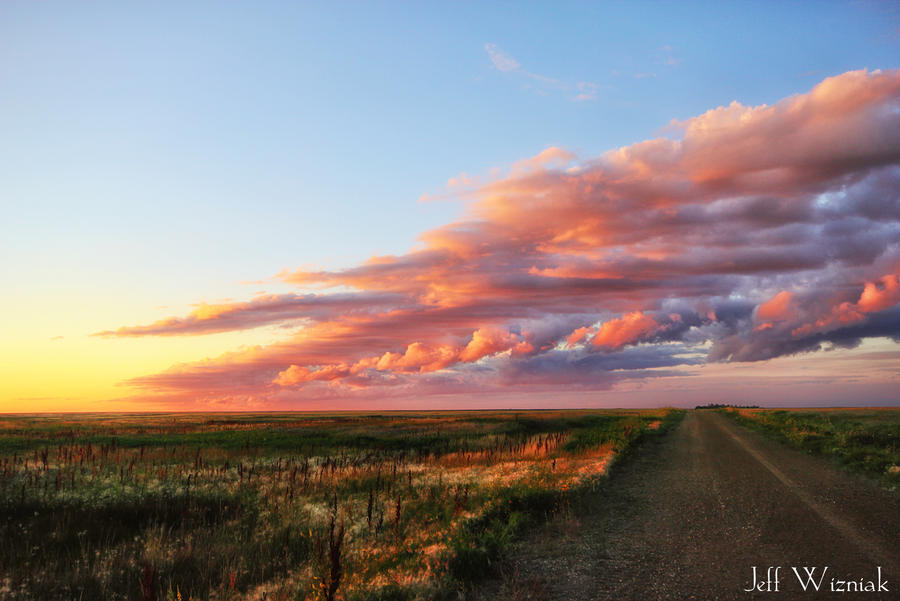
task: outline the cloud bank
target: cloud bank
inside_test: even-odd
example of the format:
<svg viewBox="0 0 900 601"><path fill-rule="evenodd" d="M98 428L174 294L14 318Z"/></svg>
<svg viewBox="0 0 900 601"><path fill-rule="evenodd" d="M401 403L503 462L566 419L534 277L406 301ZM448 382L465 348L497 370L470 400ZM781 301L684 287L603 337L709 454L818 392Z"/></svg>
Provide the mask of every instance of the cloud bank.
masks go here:
<svg viewBox="0 0 900 601"><path fill-rule="evenodd" d="M98 333L108 337L196 335L277 324L297 326L291 335L276 345L244 350L129 381L148 394L217 401L239 399L256 402L346 397L375 398L505 390L550 391L563 387L602 391L623 382L675 374L685 366L714 362L752 362L835 347L852 347L869 337L900 337L900 72L859 70L825 79L809 92L753 108L736 102L674 124L681 136L644 141L580 162L563 149L548 149L497 179L471 183L462 193L470 200L463 219L423 233L418 248L399 256L383 256L337 271L297 270L279 275L284 282L322 293L256 297L248 302L202 306L188 316ZM518 63L495 48L487 48L498 70L518 70Z"/></svg>

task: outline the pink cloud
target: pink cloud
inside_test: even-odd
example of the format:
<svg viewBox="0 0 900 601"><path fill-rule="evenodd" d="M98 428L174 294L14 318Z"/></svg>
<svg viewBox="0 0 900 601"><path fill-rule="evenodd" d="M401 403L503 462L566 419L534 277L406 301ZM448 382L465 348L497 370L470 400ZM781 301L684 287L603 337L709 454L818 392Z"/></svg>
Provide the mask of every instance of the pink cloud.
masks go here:
<svg viewBox="0 0 900 601"><path fill-rule="evenodd" d="M592 340L592 344L596 347L612 350L620 349L628 344L633 344L654 333L660 329L660 324L650 316L639 312L634 312L603 323L597 331Z"/></svg>
<svg viewBox="0 0 900 601"><path fill-rule="evenodd" d="M600 388L615 385L622 373L646 379L649 370L688 365L699 355L708 361L752 361L816 350L829 345L851 346L868 337L900 337L900 199L900 72L861 70L827 78L811 90L768 105L748 106L735 102L675 124L682 136L639 142L573 165L574 155L556 146L513 165L508 174L466 178L467 208L463 219L423 233L416 249L401 255L379 256L341 270L302 269L278 275L284 283L321 289L321 294L263 296L244 302L200 306L188 315L99 333L104 336L191 335L280 324L296 327L284 340L249 354L232 355L133 380L130 385L162 394L243 395L255 398L281 398L291 389L309 396L341 394L439 394L441 390L486 391L525 381L536 387L566 382Z"/></svg>
<svg viewBox="0 0 900 601"><path fill-rule="evenodd" d="M518 347L523 344L514 334L494 328L481 328L473 333L472 339L459 354L459 360L463 362L472 362L477 361L481 358Z"/></svg>
<svg viewBox="0 0 900 601"><path fill-rule="evenodd" d="M457 361L459 354L458 349L447 345L432 345L416 342L409 345L403 354L388 352L381 356L376 365L379 371L417 372L424 373L441 370Z"/></svg>
<svg viewBox="0 0 900 601"><path fill-rule="evenodd" d="M864 321L867 313L883 311L891 308L900 302L900 279L897 274L888 274L873 282L866 282L857 302L841 302L830 307L826 313L816 318L807 317L808 322L793 329L792 333L795 337L802 336L807 336L811 333L825 331L849 324Z"/></svg>
<svg viewBox="0 0 900 601"><path fill-rule="evenodd" d="M294 364L279 373L272 382L280 386L294 386L316 381L334 381L355 378L359 381L373 371L397 374L426 373L439 371L459 363L472 363L489 356L508 351L529 352L532 348L528 342L521 340L512 333L492 328L481 328L473 333L471 339L465 345L443 344L433 344L418 342L408 345L403 353L389 351L379 356L365 357L350 365L343 363L316 366L312 369Z"/></svg>
<svg viewBox="0 0 900 601"><path fill-rule="evenodd" d="M201 302L198 307L184 318L170 317L142 326L126 326L93 334L93 336L112 337L165 336L205 334L246 329L275 324L306 319L321 320L337 314L366 313L396 306L403 302L398 296L387 294L339 294L321 295L309 294L303 295L285 294L281 295L260 295L246 302L209 304Z"/></svg>
<svg viewBox="0 0 900 601"><path fill-rule="evenodd" d="M587 326L583 326L576 329L568 336L566 340L567 344L571 347L585 340L585 339L591 331Z"/></svg>
<svg viewBox="0 0 900 601"><path fill-rule="evenodd" d="M884 276L875 282L867 282L863 291L857 304L862 311L866 312L879 311L887 309L897 304L900 300L900 275L896 274L889 274Z"/></svg>
<svg viewBox="0 0 900 601"><path fill-rule="evenodd" d="M791 315L791 303L794 296L790 291L781 291L771 299L758 305L756 314L758 319L767 321L776 320L783 320L788 319Z"/></svg>

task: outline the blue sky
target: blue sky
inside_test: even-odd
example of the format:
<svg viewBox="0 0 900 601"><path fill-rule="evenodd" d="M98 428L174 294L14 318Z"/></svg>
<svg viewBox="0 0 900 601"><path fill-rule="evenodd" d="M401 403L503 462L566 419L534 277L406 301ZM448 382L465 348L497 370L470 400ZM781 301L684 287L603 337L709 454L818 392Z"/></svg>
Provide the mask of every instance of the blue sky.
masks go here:
<svg viewBox="0 0 900 601"><path fill-rule="evenodd" d="M672 118L685 118L737 99L746 104L770 103L847 69L896 67L898 25L887 4L851 2L723 3L282 3L11 3L0 6L0 170L5 222L14 224L12 252L31 254L50 271L61 250L82 270L118 247L122 267L158 262L161 242L177 260L168 266L191 280L215 261L215 283L252 278L301 263L358 259L371 253L404 251L422 229L447 221L459 208L417 204L422 193L440 192L447 179L461 172L479 174L559 144L588 157L656 135ZM497 71L484 46L492 43L530 72L574 86L583 81L597 84L596 101L572 102L572 92L546 87L518 73Z"/></svg>
<svg viewBox="0 0 900 601"><path fill-rule="evenodd" d="M558 145L584 158L663 134L670 120L688 118L735 100L752 107L806 91L824 78L854 69L897 68L898 14L889 2L629 3L141 3L6 2L0 5L0 250L7 258L0 270L3 287L16 290L19 304L43 307L48 296L116 299L140 312L163 305L181 310L191 303L238 297L283 284L242 285L306 265L335 268L354 264L373 254L404 253L422 232L460 217L462 206L454 201L419 202L423 194L442 195L448 179L462 173L480 175Z"/></svg>

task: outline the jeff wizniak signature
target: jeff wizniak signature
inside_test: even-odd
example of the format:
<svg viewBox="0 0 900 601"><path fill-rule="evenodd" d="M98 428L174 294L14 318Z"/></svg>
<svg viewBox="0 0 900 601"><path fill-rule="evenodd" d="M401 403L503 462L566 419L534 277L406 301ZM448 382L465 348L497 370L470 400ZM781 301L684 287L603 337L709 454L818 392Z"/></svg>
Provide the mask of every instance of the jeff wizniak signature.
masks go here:
<svg viewBox="0 0 900 601"><path fill-rule="evenodd" d="M794 567L789 567L803 591L812 591L829 590L833 592L889 592L887 585L889 581L882 579L882 568L878 566L872 579L866 578L853 578L829 574L830 567ZM764 577L761 568L752 565L752 580L749 587L742 589L746 592L781 592L780 587L782 583L782 566L770 566L766 569ZM785 588L789 585L785 582Z"/></svg>

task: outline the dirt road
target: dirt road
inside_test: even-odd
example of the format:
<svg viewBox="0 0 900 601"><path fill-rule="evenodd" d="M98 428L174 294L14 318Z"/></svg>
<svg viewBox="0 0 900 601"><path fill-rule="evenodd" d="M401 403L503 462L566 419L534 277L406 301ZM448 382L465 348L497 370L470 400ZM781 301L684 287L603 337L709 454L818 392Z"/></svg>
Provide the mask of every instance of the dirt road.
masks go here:
<svg viewBox="0 0 900 601"><path fill-rule="evenodd" d="M484 596L555 600L750 599L900 599L900 498L819 458L808 456L741 427L722 416L708 411L694 411L669 435L639 451L575 519L550 525L524 544L506 570L506 584ZM870 580L877 592L831 592L833 577L835 589L848 589L845 579L865 589ZM817 593L804 568L816 568L813 579L817 582L828 567ZM754 584L753 567L757 567L756 584L764 590L744 591ZM792 568L809 584L805 592ZM775 592L775 567L779 581Z"/></svg>

